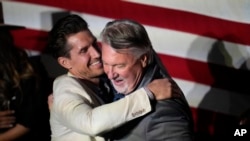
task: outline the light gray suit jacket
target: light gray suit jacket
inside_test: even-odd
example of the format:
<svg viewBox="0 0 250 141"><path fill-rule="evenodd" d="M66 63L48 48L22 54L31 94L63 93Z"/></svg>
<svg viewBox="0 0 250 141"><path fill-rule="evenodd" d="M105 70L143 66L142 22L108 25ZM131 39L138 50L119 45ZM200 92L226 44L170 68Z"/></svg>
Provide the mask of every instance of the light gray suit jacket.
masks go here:
<svg viewBox="0 0 250 141"><path fill-rule="evenodd" d="M142 88L120 100L112 103L101 106L103 103L101 99L91 90L83 83L79 83L70 73L58 77L54 82L53 87L54 102L51 111L50 122L52 134L51 137L53 141L102 141L105 139L99 135L111 130L121 125L126 122L149 113L151 110L150 102L146 91Z"/></svg>

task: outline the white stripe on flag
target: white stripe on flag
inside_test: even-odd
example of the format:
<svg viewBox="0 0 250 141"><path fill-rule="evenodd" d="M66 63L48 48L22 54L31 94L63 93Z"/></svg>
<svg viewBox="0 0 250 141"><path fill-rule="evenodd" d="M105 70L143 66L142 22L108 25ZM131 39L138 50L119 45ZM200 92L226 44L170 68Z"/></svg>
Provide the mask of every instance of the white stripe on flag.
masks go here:
<svg viewBox="0 0 250 141"><path fill-rule="evenodd" d="M250 23L250 1L248 0L190 0L186 1L180 0L123 0L125 1L137 3L166 8L174 9L178 10L187 11L194 13L200 14L227 20L245 23Z"/></svg>

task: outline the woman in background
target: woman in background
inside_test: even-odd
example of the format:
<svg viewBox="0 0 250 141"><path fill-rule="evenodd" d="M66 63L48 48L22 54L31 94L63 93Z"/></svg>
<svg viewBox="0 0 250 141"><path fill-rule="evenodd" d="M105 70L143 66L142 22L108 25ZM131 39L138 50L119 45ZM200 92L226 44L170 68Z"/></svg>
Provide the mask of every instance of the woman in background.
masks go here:
<svg viewBox="0 0 250 141"><path fill-rule="evenodd" d="M31 140L31 135L30 131L33 125L34 121L35 103L33 99L37 91L37 82L36 76L32 67L28 60L28 57L25 51L21 49L14 46L13 40L11 34L8 29L0 29L0 141L27 141Z"/></svg>

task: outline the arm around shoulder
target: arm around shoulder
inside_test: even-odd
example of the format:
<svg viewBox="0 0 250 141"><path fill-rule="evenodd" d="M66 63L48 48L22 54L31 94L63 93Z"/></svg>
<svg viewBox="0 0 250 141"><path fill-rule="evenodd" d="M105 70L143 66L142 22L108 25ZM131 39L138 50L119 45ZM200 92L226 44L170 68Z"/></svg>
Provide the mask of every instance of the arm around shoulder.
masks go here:
<svg viewBox="0 0 250 141"><path fill-rule="evenodd" d="M94 106L88 93L82 89L82 88L77 82L73 80L69 80L66 85L64 80L59 86L61 87L57 87L58 83L55 85L53 93L54 96L53 105L51 109L51 121L60 120L66 126L71 128L76 131L81 133L86 134L93 136L100 135L100 134L111 130L123 124L128 121L136 118L142 116L151 111L150 101L145 90L143 88L138 90L122 99L118 101L108 104L103 105L99 105Z"/></svg>

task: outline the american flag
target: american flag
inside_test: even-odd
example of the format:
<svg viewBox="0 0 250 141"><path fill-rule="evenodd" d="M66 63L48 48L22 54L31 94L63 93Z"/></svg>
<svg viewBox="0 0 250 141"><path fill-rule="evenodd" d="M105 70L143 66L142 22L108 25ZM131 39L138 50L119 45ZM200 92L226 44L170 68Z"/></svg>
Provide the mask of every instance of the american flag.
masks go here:
<svg viewBox="0 0 250 141"><path fill-rule="evenodd" d="M81 15L89 24L89 27L97 38L107 22L114 19L124 18L128 18L136 20L143 24L148 32L154 48L159 55L169 72L183 90L192 109L195 125L196 133L201 132L213 135L226 133L227 130L234 127L241 113L250 107L250 87L248 81L250 81L250 0L161 0L60 0L13 0L11 1L2 1L3 14L5 23L23 26L27 28L13 31L15 39L15 44L25 49L32 54L37 54L41 53L46 45L47 33L51 28L53 24L53 16L57 13L69 12Z"/></svg>

